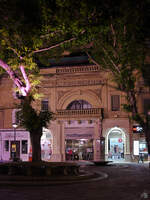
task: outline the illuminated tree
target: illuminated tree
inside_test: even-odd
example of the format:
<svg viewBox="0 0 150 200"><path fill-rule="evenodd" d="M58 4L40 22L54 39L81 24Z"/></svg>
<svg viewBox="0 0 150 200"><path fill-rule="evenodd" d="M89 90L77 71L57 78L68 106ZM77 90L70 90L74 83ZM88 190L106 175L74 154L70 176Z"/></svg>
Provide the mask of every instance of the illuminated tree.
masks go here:
<svg viewBox="0 0 150 200"><path fill-rule="evenodd" d="M37 85L40 83L39 78L39 62L47 63L47 58L51 55L54 57L61 54L68 43L72 43L76 39L78 34L80 35L85 32L76 28L76 22L73 18L73 14L66 10L64 16L64 9L60 1L34 0L27 1L25 0L16 0L10 1L2 0L0 4L0 59L1 73L7 72L9 76L13 81L16 86L19 93L18 97L21 99L20 124L26 128L30 133L32 148L32 161L41 161L41 153L40 140L42 133L42 127L46 127L49 121L52 117L52 113L50 112L37 111L33 108L32 103L35 99L37 95ZM68 16L72 14L72 19L70 22ZM51 50L51 54L47 52ZM59 47L61 47L59 51Z"/></svg>
<svg viewBox="0 0 150 200"><path fill-rule="evenodd" d="M30 131L32 146L37 142L32 142L33 138L37 138L39 146L39 139L42 133L41 128L44 124L46 126L51 117L50 113L45 116L45 121L32 129L28 119L32 117L31 112L36 120L31 122L36 124L35 121L42 118L44 121L43 113L38 113L32 106L32 102L35 98L37 92L36 88L39 83L39 66L44 65L49 66L48 59L53 58L57 59L64 55L65 49L70 53L76 51L86 52L90 60L101 67L105 70L109 70L113 76L118 89L126 93L128 104L124 106L131 112L134 119L144 123L143 118L139 115L136 103L137 94L135 85L136 81L135 74L141 71L145 57L145 48L143 44L145 33L150 31L146 30L147 24L147 12L149 0L141 1L137 0L133 2L129 0L125 1L123 0L115 1L105 0L101 1L79 0L30 0L12 0L14 1L1 0L0 11L0 59L1 73L5 70L18 88L20 98L22 98L22 116L25 117L21 124ZM33 160L40 160L40 145L37 154L34 150ZM26 107L31 111L28 118L24 111Z"/></svg>

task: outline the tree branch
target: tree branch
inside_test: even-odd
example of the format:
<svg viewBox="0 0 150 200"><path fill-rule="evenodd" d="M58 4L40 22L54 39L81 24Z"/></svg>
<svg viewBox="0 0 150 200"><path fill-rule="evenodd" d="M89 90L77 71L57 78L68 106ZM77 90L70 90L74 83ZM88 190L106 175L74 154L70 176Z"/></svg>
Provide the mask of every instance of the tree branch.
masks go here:
<svg viewBox="0 0 150 200"><path fill-rule="evenodd" d="M25 71L24 66L20 65L22 66L19 66L20 69L22 74L25 81L26 88L25 86L24 89L24 93L25 91L27 95L29 91L31 87L31 86L29 82L29 80L27 76Z"/></svg>
<svg viewBox="0 0 150 200"><path fill-rule="evenodd" d="M113 45L115 48L116 44L116 35L112 22L110 26L111 26L111 27L113 38Z"/></svg>
<svg viewBox="0 0 150 200"><path fill-rule="evenodd" d="M74 40L76 40L76 38L70 38L72 39L66 40L64 41L52 46L45 48L34 51L29 54L29 56L35 53L37 53L50 50L51 49L55 48L62 45L62 44L73 41Z"/></svg>
<svg viewBox="0 0 150 200"><path fill-rule="evenodd" d="M112 64L115 68L120 75L120 71L119 68L113 61L104 47L103 48L103 49L105 53L109 59Z"/></svg>
<svg viewBox="0 0 150 200"><path fill-rule="evenodd" d="M45 38L51 35L52 35L62 32L62 30L56 30L58 31L51 32L44 35L41 35L40 38Z"/></svg>
<svg viewBox="0 0 150 200"><path fill-rule="evenodd" d="M96 65L99 67L101 66L92 58L90 54L86 51L86 53L91 61Z"/></svg>
<svg viewBox="0 0 150 200"><path fill-rule="evenodd" d="M16 74L10 67L10 66L6 64L6 63L1 60L0 61L0 66L8 73L10 77L13 81L14 83L18 88L22 94L23 96L27 96L28 93L30 89L30 85L28 79L24 70L23 65L20 69L25 80L26 85L24 84Z"/></svg>
<svg viewBox="0 0 150 200"><path fill-rule="evenodd" d="M126 27L124 24L124 32L123 30L124 36L125 36L127 32Z"/></svg>
<svg viewBox="0 0 150 200"><path fill-rule="evenodd" d="M18 54L16 50L11 47L8 49L10 49L21 59L23 59L23 57Z"/></svg>

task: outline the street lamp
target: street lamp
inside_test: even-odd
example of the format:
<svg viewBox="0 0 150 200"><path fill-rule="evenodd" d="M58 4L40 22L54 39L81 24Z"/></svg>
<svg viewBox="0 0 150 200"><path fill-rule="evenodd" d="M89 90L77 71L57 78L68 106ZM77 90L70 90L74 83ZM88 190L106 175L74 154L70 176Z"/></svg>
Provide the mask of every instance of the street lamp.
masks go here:
<svg viewBox="0 0 150 200"><path fill-rule="evenodd" d="M16 161L16 150L17 152L16 143L16 128L19 126L15 123L12 124L12 125L14 129L14 143L12 145L13 161Z"/></svg>
<svg viewBox="0 0 150 200"><path fill-rule="evenodd" d="M16 128L19 126L15 123L12 124L12 125L14 129L14 142L16 142Z"/></svg>

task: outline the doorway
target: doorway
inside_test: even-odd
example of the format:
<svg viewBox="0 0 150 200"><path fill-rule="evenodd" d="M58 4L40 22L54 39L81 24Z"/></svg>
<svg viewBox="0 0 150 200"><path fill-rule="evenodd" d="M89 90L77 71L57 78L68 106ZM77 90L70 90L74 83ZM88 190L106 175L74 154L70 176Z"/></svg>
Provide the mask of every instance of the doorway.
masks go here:
<svg viewBox="0 0 150 200"><path fill-rule="evenodd" d="M10 158L13 159L18 159L19 161L20 157L20 141L11 141L11 145L10 154Z"/></svg>
<svg viewBox="0 0 150 200"><path fill-rule="evenodd" d="M66 142L66 160L93 160L93 140L91 139L74 139L76 140L67 139Z"/></svg>
<svg viewBox="0 0 150 200"><path fill-rule="evenodd" d="M108 138L108 159L111 160L117 160L119 161L124 160L125 146L124 147L125 141L125 139L123 133L118 129L114 129L109 133Z"/></svg>
<svg viewBox="0 0 150 200"><path fill-rule="evenodd" d="M44 161L49 161L51 157L52 153L52 134L50 130L45 128L43 128L43 133L41 137L41 159Z"/></svg>

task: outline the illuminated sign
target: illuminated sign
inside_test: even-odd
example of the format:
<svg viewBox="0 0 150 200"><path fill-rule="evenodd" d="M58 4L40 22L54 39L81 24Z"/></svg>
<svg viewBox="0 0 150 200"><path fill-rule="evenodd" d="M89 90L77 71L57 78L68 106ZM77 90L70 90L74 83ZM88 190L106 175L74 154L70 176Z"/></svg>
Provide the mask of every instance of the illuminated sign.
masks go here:
<svg viewBox="0 0 150 200"><path fill-rule="evenodd" d="M120 137L118 140L119 143L122 143L122 139Z"/></svg>
<svg viewBox="0 0 150 200"><path fill-rule="evenodd" d="M134 144L133 149L134 156L135 155L139 155L139 141L134 141L133 146Z"/></svg>
<svg viewBox="0 0 150 200"><path fill-rule="evenodd" d="M133 125L132 131L134 132L132 133L142 133L143 132L143 128L139 125Z"/></svg>

